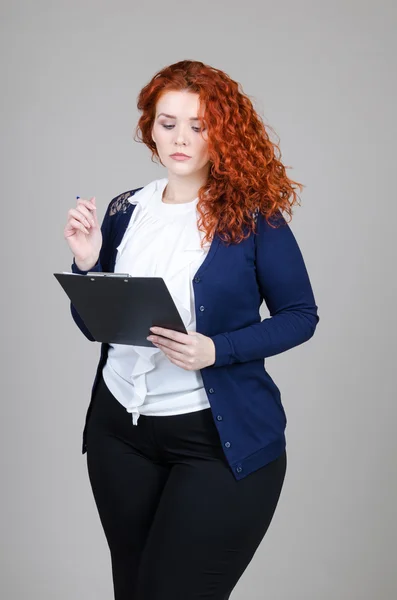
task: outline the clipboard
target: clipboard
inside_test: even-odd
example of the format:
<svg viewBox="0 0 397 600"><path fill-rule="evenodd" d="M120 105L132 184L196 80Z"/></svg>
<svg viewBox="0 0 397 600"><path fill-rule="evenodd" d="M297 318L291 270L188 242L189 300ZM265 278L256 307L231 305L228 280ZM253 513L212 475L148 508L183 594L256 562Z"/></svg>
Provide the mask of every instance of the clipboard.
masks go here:
<svg viewBox="0 0 397 600"><path fill-rule="evenodd" d="M157 326L187 334L187 331L173 299L162 277L135 277L122 273L89 272L85 275L81 274L63 272L53 274L62 287L96 341L104 343L114 343L150 347L155 347L146 337L151 334L150 327Z"/></svg>

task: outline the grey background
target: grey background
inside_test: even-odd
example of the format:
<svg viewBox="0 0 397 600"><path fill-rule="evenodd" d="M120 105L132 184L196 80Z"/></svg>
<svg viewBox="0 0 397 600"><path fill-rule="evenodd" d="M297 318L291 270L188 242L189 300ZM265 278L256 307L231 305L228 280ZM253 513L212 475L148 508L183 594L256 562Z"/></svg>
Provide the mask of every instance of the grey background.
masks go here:
<svg viewBox="0 0 397 600"><path fill-rule="evenodd" d="M279 136L283 162L290 167L289 176L306 184L291 225L301 247L311 279L321 319L314 337L307 343L266 361L268 369L280 388L288 419L287 432L288 469L283 491L271 527L232 595L234 600L319 600L392 600L397 594L396 565L396 290L395 263L396 195L395 188L396 4L384 1L276 2L246 0L241 5L222 2L136 4L130 1L1 1L1 232L2 256L1 333L1 555L0 596L6 599L111 600L112 590L109 552L96 510L81 450L82 427L101 346L85 339L72 320L66 296L52 273L70 269L72 257L63 235L68 209L76 204L75 196L96 196L100 219L113 196L167 174L151 162L148 149L131 139L138 115L135 102L139 90L163 66L189 57L222 69L241 83L258 110Z"/></svg>

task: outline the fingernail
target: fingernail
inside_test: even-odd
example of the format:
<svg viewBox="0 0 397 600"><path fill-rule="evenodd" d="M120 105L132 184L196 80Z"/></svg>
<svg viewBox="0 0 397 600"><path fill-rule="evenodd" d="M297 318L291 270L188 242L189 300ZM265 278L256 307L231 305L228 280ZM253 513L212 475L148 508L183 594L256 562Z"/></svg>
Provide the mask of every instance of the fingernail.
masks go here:
<svg viewBox="0 0 397 600"><path fill-rule="evenodd" d="M76 196L76 199L79 199L80 197L81 196Z"/></svg>

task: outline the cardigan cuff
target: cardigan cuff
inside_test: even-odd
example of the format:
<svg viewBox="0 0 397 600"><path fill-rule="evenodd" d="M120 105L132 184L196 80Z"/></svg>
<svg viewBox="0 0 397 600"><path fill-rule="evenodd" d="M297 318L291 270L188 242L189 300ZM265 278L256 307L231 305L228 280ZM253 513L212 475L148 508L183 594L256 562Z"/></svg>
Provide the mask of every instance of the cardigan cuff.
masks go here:
<svg viewBox="0 0 397 600"><path fill-rule="evenodd" d="M212 340L215 346L215 363L210 366L217 367L226 365L231 364L232 360L233 353L233 349L230 341L226 334L221 333L213 336L209 336Z"/></svg>
<svg viewBox="0 0 397 600"><path fill-rule="evenodd" d="M102 267L99 258L96 264L90 269L86 271L78 269L80 268L75 264L75 259L73 259L73 262L71 268L73 273L78 274L85 275L89 272L93 271L100 272L102 271Z"/></svg>

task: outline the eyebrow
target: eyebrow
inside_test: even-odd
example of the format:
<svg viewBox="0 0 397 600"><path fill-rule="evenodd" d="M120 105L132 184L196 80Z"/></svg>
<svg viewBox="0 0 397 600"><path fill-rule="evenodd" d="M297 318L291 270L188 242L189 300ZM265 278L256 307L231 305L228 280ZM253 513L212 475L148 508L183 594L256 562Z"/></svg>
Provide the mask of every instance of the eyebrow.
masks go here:
<svg viewBox="0 0 397 600"><path fill-rule="evenodd" d="M169 114L163 113L159 113L158 118L163 115L164 116L172 119L176 119L178 117ZM192 117L188 120L197 120L195 121L201 120L197 117Z"/></svg>

